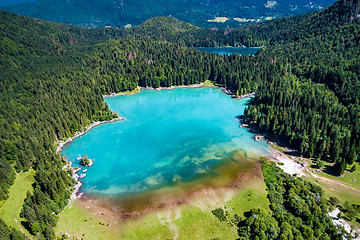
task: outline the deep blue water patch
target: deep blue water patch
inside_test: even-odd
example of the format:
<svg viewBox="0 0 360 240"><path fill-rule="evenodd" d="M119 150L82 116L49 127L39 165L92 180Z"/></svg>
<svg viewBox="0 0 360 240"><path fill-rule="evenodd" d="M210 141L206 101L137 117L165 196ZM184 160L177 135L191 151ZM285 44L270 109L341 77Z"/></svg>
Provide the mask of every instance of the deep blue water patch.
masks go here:
<svg viewBox="0 0 360 240"><path fill-rule="evenodd" d="M260 48L239 47L196 47L196 49L213 53L224 54L230 55L236 53L240 55L253 55L257 53L260 49Z"/></svg>

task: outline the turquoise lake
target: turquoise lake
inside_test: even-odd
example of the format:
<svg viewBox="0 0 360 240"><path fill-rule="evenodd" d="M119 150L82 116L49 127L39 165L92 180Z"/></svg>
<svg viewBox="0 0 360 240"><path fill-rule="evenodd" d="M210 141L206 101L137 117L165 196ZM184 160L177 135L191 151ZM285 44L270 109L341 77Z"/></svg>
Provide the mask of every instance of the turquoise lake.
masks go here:
<svg viewBox="0 0 360 240"><path fill-rule="evenodd" d="M238 47L196 47L196 49L203 51L212 52L210 53L225 54L230 55L236 53L240 55L252 55L256 54L259 49L260 51L260 48L256 48Z"/></svg>
<svg viewBox="0 0 360 240"><path fill-rule="evenodd" d="M250 98L235 100L223 93L221 89L211 88L179 88L171 90L144 90L134 95L108 97L104 98L109 107L126 120L103 124L94 128L80 138L76 139L61 152L76 166L80 166L76 159L79 154L85 154L94 161L94 165L87 168L86 177L82 179L83 185L81 190L85 194L110 197L142 192L153 189L177 184L204 176L215 174L212 169L223 160L231 158L234 152L240 151L249 159L267 155L270 146L264 141L256 142L251 138L255 135L244 128L239 127L240 123L236 117L242 114Z"/></svg>

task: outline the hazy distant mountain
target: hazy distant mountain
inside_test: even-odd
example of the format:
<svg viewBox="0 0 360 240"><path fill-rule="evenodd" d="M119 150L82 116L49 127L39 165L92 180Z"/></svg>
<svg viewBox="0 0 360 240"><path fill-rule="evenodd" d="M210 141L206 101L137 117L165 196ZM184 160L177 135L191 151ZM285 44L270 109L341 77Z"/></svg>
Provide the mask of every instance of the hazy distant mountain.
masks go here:
<svg viewBox="0 0 360 240"><path fill-rule="evenodd" d="M161 16L172 16L180 20L186 21L201 27L225 27L229 26L234 27L252 22L257 22L285 16L290 16L323 8L332 4L336 0L281 0L277 1L257 0L250 1L242 0L132 0L5 0L0 0L0 5L2 9L22 15L48 20L73 24L82 26L93 27L116 26L123 27L128 24L137 25L152 17ZM8 5L9 2L18 4Z"/></svg>
<svg viewBox="0 0 360 240"><path fill-rule="evenodd" d="M0 0L0 6L4 6L17 4L27 2L34 2L38 0Z"/></svg>

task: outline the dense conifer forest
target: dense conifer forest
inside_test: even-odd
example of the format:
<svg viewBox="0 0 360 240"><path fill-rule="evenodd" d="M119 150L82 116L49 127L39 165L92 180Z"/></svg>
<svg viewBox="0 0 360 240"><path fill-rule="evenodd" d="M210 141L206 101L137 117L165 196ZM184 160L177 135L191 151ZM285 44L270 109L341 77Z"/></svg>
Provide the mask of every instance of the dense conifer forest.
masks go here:
<svg viewBox="0 0 360 240"><path fill-rule="evenodd" d="M57 221L57 214L67 204L73 182L63 167L65 161L56 151L55 141L64 140L94 121L114 119L116 115L109 110L102 96L110 93L132 90L139 86L152 88L200 83L208 79L239 95L257 91L255 98L245 112L245 120L262 131L273 135L298 149L303 155L334 163L333 172L338 175L360 158L360 82L358 77L360 72L360 50L359 1L340 0L326 10L290 18L284 18L243 28L229 30L213 29L201 29L173 19L163 18L152 19L133 29L125 30L109 28L101 29L89 29L28 18L0 11L0 68L1 72L0 131L0 200L7 199L9 187L13 184L16 172L27 171L30 167L36 170L33 194L28 192L21 214L26 220L26 228L39 238L54 239L54 227ZM254 56L220 55L197 51L190 46L216 46L220 45L239 46L268 46ZM307 183L280 175L274 180L280 192L291 191L287 186L295 181L311 191L313 196L322 191ZM292 199L284 199L284 202L270 203L275 216L263 216L270 221L278 221L273 224L275 229L288 227L276 212L280 205ZM298 214L290 225L296 224L299 216L307 225L298 229L303 232L316 225L318 217ZM6 239L20 234L8 227L0 220L1 238ZM327 210L324 204L315 209L321 217ZM332 238L337 234L328 229L322 239ZM301 191L298 195L308 201L317 201L316 197L309 199ZM240 236L247 236L252 233L241 227ZM267 181L270 196L273 185ZM312 230L315 237L321 237L315 230L321 227ZM291 234L296 237L295 229Z"/></svg>

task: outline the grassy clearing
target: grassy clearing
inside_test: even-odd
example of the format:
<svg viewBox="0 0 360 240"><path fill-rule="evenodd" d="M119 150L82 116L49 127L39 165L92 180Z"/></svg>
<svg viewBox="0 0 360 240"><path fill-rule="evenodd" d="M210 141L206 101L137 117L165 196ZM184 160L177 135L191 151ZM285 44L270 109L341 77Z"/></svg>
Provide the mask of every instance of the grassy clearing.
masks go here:
<svg viewBox="0 0 360 240"><path fill-rule="evenodd" d="M313 174L307 174L308 179L314 182L318 179L318 184L324 188L325 192L328 196L333 196L339 199L343 203L346 201L356 204L360 204L360 166L357 165L356 171L351 173L347 169L343 177L339 177L328 174L324 172L314 173L313 172L316 168L309 167L309 171ZM325 167L332 164L324 162ZM311 165L310 160L309 161L309 165Z"/></svg>
<svg viewBox="0 0 360 240"><path fill-rule="evenodd" d="M226 23L225 22L229 20L229 18L225 17L215 17L215 18L211 20L206 20L209 22Z"/></svg>
<svg viewBox="0 0 360 240"><path fill-rule="evenodd" d="M320 173L321 176L328 176L329 178L336 179L343 182L347 183L360 190L360 167L358 163L357 162L356 171L352 172L352 173L349 171L351 167L352 166L348 166L348 170L345 171L343 177L336 177L329 175L325 173Z"/></svg>
<svg viewBox="0 0 360 240"><path fill-rule="evenodd" d="M60 216L56 231L57 236L61 236L66 231L71 237L76 236L80 237L84 236L87 239L211 239L215 238L224 239L235 239L238 235L235 227L226 222L222 222L210 212L216 208L221 207L229 213L228 220L232 219L235 213L241 216L247 211L253 208L261 207L267 209L269 205L266 195L265 184L261 178L255 177L244 183L241 189L229 189L209 191L196 197L184 204L174 207L151 212L142 217L124 222L98 214L94 216L92 211L81 206L74 202L71 208L68 206ZM98 224L103 222L105 225Z"/></svg>
<svg viewBox="0 0 360 240"><path fill-rule="evenodd" d="M320 185L324 190L325 195L328 199L331 196L336 197L339 201L342 206L345 202L345 201L349 201L350 203L360 205L360 188L359 184L356 186L348 184L350 178L352 179L360 173L358 168L357 171L344 178L337 177L324 173L316 173L317 177L312 176L309 174L307 174L307 180ZM360 228L360 223L355 220L348 222L352 227ZM351 179L351 182L354 183Z"/></svg>
<svg viewBox="0 0 360 240"><path fill-rule="evenodd" d="M187 203L172 209L160 211L149 215L140 220L127 223L124 227L121 239L141 239L153 235L152 239L212 239L216 238L223 239L235 239L237 236L237 231L235 227L226 222L222 222L212 214L212 210L220 207L229 213L228 220L232 219L235 213L242 217L244 212L249 211L251 208L260 207L267 209L269 205L266 195L265 184L261 179L252 179L251 181L244 183L244 187L238 191L230 190L220 193L209 193L202 197L194 199Z"/></svg>
<svg viewBox="0 0 360 240"><path fill-rule="evenodd" d="M328 197L333 196L340 200L343 204L346 201L348 201L355 204L360 204L360 192L345 188L342 184L341 186L341 181L337 180L340 184L333 181L327 181L331 178L324 177L323 179L316 178L310 175L307 175L306 179L311 182L319 184L324 190L326 196Z"/></svg>
<svg viewBox="0 0 360 240"><path fill-rule="evenodd" d="M203 85L204 83L204 86L208 86L213 87L211 86L216 86L215 83L209 80L205 80L207 81L204 81Z"/></svg>
<svg viewBox="0 0 360 240"><path fill-rule="evenodd" d="M1 208L0 209L0 217L5 221L8 226L13 227L19 230L24 233L28 236L31 236L29 232L21 225L21 221L26 220L19 217L27 191L33 192L32 185L35 180L34 178L35 172L32 168L28 171L20 174L17 174L16 179L14 183L9 190L9 198L6 200L0 203Z"/></svg>
<svg viewBox="0 0 360 240"><path fill-rule="evenodd" d="M119 94L134 94L140 91L140 87L138 85L136 88L131 91L127 91L118 93Z"/></svg>
<svg viewBox="0 0 360 240"><path fill-rule="evenodd" d="M65 208L63 212L59 214L59 220L55 229L56 235L60 237L64 234L67 233L72 237L88 239L118 239L119 233L117 227L117 223L112 222L104 219L99 216L95 216L85 209L78 205L76 201L71 203ZM105 225L109 224L109 226Z"/></svg>
<svg viewBox="0 0 360 240"><path fill-rule="evenodd" d="M356 204L360 204L360 167L357 162L357 170L351 173L350 170L351 166L349 166L342 177L335 176L328 174L324 172L314 172L319 169L317 169L311 160L312 159L296 157L291 157L296 161L302 162L309 166L307 170L306 176L307 180L311 181L320 185L324 189L325 193L328 197L333 196L339 199L343 203L346 201ZM271 144L274 148L286 153L292 150L275 144ZM331 167L332 164L324 161L324 167Z"/></svg>

